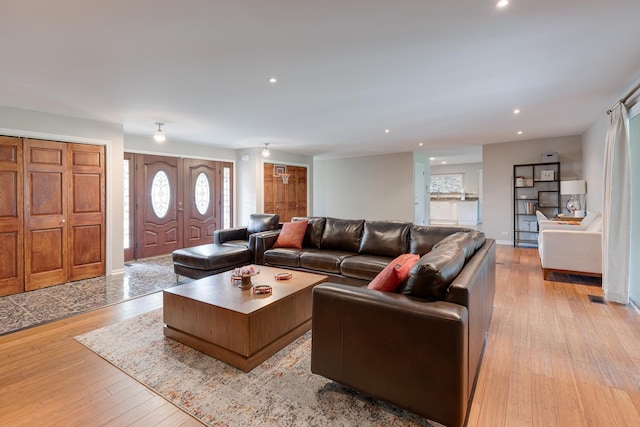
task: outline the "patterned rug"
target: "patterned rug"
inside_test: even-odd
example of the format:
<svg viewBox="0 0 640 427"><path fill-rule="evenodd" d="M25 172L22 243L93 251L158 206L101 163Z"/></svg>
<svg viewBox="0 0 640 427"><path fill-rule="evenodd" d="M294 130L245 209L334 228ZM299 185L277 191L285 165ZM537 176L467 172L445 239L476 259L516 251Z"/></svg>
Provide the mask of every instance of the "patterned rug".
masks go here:
<svg viewBox="0 0 640 427"><path fill-rule="evenodd" d="M383 426L437 426L421 418L389 404L364 396L310 372L311 331L307 333L251 371L246 373L163 336L162 310L159 309L74 338L81 343L132 377L207 425L226 426Z"/></svg>
<svg viewBox="0 0 640 427"><path fill-rule="evenodd" d="M124 274L105 276L73 282L22 293L0 297L0 335L3 335L100 308L168 288L176 285L176 277L173 271L171 255L136 261L126 264ZM191 279L181 278L181 284Z"/></svg>

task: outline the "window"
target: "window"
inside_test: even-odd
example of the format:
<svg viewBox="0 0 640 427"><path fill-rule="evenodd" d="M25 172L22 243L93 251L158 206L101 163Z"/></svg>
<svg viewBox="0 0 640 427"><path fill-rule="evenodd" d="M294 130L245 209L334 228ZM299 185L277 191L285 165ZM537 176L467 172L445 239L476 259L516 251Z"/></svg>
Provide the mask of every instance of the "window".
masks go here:
<svg viewBox="0 0 640 427"><path fill-rule="evenodd" d="M463 182L464 174L440 174L438 175L431 175L430 180L430 193L459 193L463 192Z"/></svg>
<svg viewBox="0 0 640 427"><path fill-rule="evenodd" d="M171 193L168 176L163 170L159 170L154 176L151 187L151 200L154 213L158 218L162 218L168 213Z"/></svg>
<svg viewBox="0 0 640 427"><path fill-rule="evenodd" d="M130 218L129 189L130 184L129 182L130 178L129 173L130 161L127 159L125 159L123 165L123 220L124 242L124 249L130 249L130 228L129 230Z"/></svg>
<svg viewBox="0 0 640 427"><path fill-rule="evenodd" d="M231 227L231 167L223 167L223 192L222 196L223 214L223 221L222 228L226 229Z"/></svg>
<svg viewBox="0 0 640 427"><path fill-rule="evenodd" d="M210 204L210 188L209 181L205 173L201 172L196 179L194 199L195 201L197 211L202 215L206 213Z"/></svg>

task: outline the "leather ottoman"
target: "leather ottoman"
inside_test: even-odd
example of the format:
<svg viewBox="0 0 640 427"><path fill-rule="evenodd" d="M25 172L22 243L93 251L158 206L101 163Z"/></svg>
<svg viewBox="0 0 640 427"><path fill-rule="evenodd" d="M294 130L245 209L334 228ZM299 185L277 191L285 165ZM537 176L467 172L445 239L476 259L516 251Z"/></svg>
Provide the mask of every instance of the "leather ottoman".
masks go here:
<svg viewBox="0 0 640 427"><path fill-rule="evenodd" d="M252 263L252 255L248 248L240 246L232 246L212 244L206 244L193 247L180 249L173 252L172 256L176 275L180 275L191 278L197 279L229 270L233 268Z"/></svg>

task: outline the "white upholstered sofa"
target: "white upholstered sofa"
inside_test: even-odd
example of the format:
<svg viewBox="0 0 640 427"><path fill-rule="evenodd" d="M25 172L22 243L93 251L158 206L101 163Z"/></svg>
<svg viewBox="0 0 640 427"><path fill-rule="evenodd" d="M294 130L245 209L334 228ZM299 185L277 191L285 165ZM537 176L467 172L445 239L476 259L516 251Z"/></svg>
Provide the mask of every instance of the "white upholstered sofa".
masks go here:
<svg viewBox="0 0 640 427"><path fill-rule="evenodd" d="M553 271L588 276L602 276L602 215L597 212L589 212L579 225L575 225L561 222L542 219L538 220L539 227L538 244L539 253L543 270L543 278L547 278L549 272Z"/></svg>

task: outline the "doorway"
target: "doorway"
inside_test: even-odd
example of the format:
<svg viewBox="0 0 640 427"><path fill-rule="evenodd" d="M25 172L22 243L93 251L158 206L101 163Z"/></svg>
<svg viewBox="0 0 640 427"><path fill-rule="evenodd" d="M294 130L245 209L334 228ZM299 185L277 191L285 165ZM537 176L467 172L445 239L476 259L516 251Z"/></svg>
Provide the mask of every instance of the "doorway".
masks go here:
<svg viewBox="0 0 640 427"><path fill-rule="evenodd" d="M231 185L232 163L216 161L141 154L125 153L124 162L125 175L123 184L125 188L124 197L124 241L125 261L167 254L181 248L195 246L213 242L214 231L225 226L231 226L232 207Z"/></svg>

